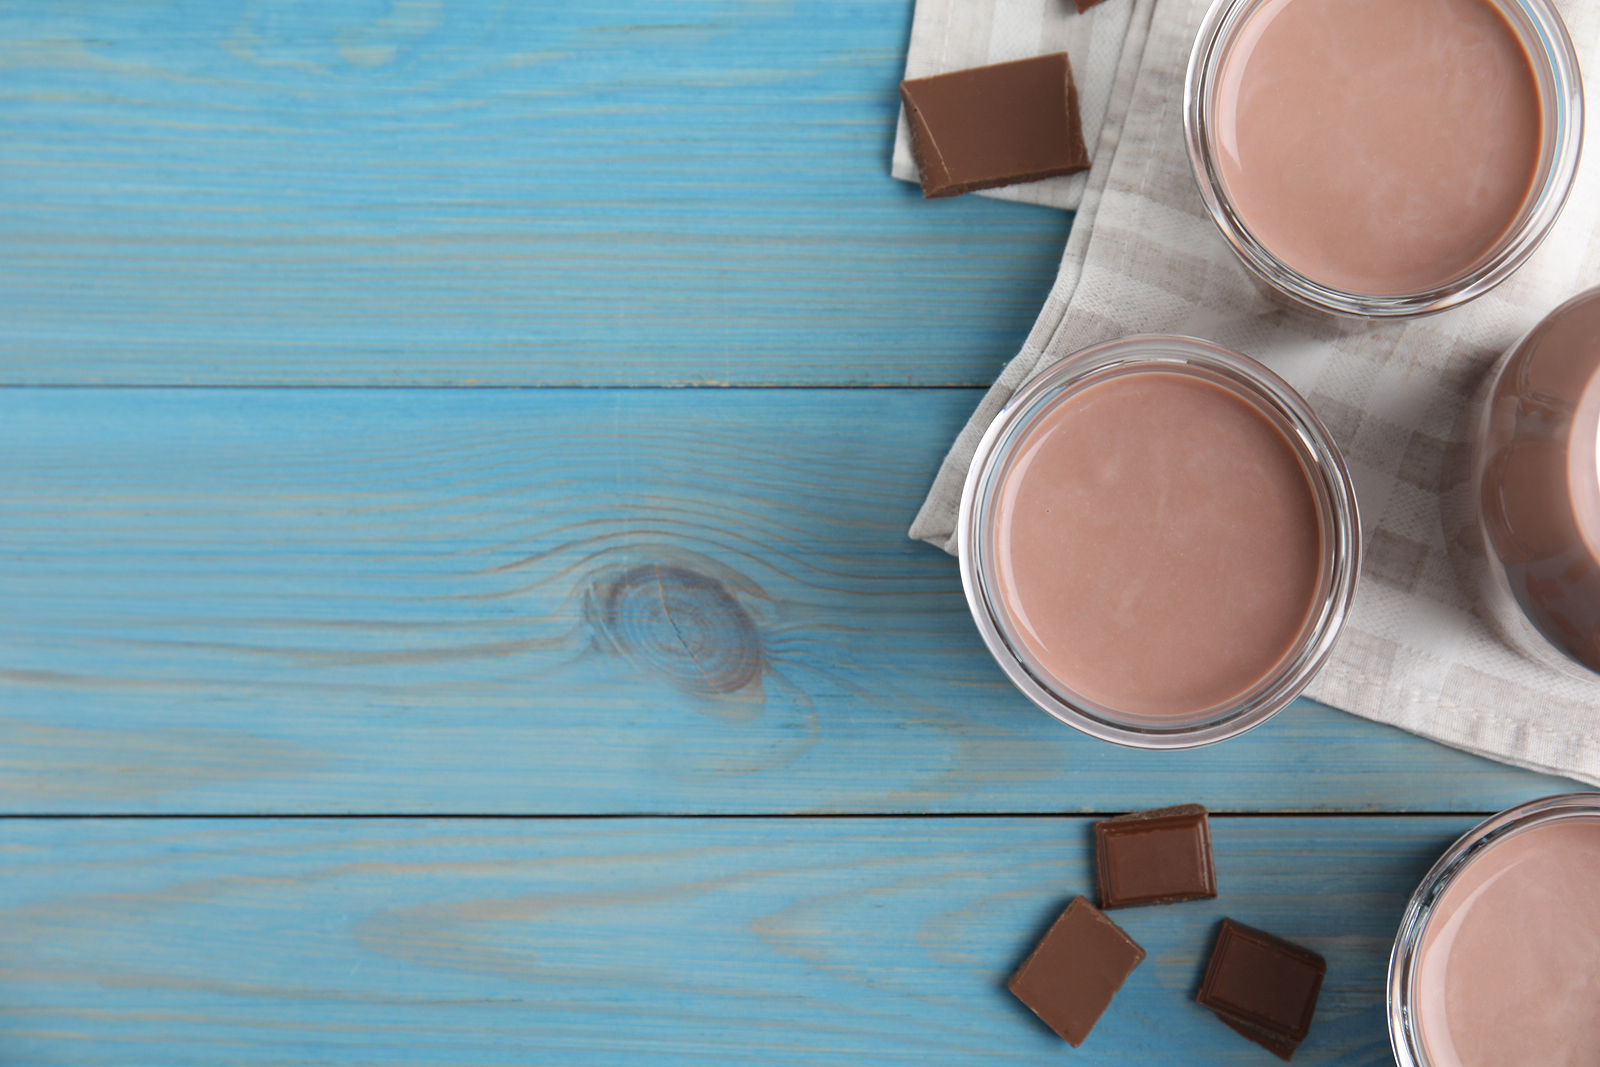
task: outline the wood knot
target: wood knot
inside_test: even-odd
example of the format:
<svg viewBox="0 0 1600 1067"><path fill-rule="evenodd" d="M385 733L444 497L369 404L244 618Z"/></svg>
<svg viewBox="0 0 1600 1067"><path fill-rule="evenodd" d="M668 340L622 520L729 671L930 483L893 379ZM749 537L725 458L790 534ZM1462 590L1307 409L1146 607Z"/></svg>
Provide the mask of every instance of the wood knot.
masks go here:
<svg viewBox="0 0 1600 1067"><path fill-rule="evenodd" d="M706 695L722 695L737 692L759 679L764 668L761 636L751 616L721 581L682 564L653 563L635 566L599 582L591 591L592 622L615 648L647 670L688 692Z"/></svg>

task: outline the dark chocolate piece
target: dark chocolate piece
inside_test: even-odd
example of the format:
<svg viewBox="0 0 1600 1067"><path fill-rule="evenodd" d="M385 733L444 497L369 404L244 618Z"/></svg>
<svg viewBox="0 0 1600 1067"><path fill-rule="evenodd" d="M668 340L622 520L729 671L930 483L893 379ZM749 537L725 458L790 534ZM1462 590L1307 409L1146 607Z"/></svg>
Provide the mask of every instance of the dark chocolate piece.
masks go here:
<svg viewBox="0 0 1600 1067"><path fill-rule="evenodd" d="M1308 1033L1326 966L1322 956L1270 934L1224 918L1197 1000L1238 1032L1287 1061Z"/></svg>
<svg viewBox="0 0 1600 1067"><path fill-rule="evenodd" d="M1033 951L1012 976L1007 987L1073 1048L1081 1045L1131 971L1145 958L1144 949L1081 895L1070 903Z"/></svg>
<svg viewBox="0 0 1600 1067"><path fill-rule="evenodd" d="M1075 4L1078 12L1083 13L1087 11L1092 7L1104 1L1102 0L1075 0Z"/></svg>
<svg viewBox="0 0 1600 1067"><path fill-rule="evenodd" d="M1299 1046L1299 1042L1290 1040L1247 1025L1221 1012L1213 1012L1216 1018L1248 1040L1262 1046L1281 1059L1289 1061Z"/></svg>
<svg viewBox="0 0 1600 1067"><path fill-rule="evenodd" d="M1094 824L1100 903L1103 909L1217 897L1216 880L1206 809L1199 805L1188 805L1126 815Z"/></svg>
<svg viewBox="0 0 1600 1067"><path fill-rule="evenodd" d="M903 81L900 86L924 197L941 197L1083 171L1091 165L1082 132L1077 91L1066 52Z"/></svg>

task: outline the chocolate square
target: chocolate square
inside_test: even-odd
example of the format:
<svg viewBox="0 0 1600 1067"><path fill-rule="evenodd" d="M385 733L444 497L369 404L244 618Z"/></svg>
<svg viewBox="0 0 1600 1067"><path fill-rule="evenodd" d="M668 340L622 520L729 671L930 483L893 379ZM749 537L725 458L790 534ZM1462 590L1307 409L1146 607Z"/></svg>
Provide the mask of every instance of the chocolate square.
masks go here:
<svg viewBox="0 0 1600 1067"><path fill-rule="evenodd" d="M1094 824L1100 904L1104 909L1217 897L1217 889L1207 810L1199 805L1187 805L1120 816Z"/></svg>
<svg viewBox="0 0 1600 1067"><path fill-rule="evenodd" d="M1270 934L1224 918L1197 1000L1238 1032L1287 1061L1308 1033L1327 964L1322 956Z"/></svg>
<svg viewBox="0 0 1600 1067"><path fill-rule="evenodd" d="M943 197L1085 170L1091 164L1082 133L1078 96L1067 53L1054 54L903 81L900 86L924 198Z"/></svg>
<svg viewBox="0 0 1600 1067"><path fill-rule="evenodd" d="M1216 1018L1230 1028L1248 1040L1262 1046L1283 1060L1289 1061L1299 1046L1298 1042L1246 1025L1220 1012L1213 1012Z"/></svg>
<svg viewBox="0 0 1600 1067"><path fill-rule="evenodd" d="M1146 957L1143 949L1082 895L1073 900L1010 979L1007 987L1044 1022L1074 1048L1081 1045L1131 971Z"/></svg>

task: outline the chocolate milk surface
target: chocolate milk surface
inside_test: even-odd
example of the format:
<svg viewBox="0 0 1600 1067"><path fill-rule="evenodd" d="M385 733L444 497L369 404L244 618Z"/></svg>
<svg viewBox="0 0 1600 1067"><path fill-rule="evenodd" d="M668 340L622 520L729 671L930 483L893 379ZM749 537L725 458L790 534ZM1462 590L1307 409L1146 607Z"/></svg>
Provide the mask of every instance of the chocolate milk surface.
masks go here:
<svg viewBox="0 0 1600 1067"><path fill-rule="evenodd" d="M1323 557L1320 517L1307 474L1291 445L1254 405L1219 386L1182 373L1154 372L1122 376L1085 389L1039 420L1002 483L995 522L1000 595L1028 652L1067 688L1126 714L1168 719L1184 717L1235 700L1276 667L1301 635L1319 586Z"/></svg>
<svg viewBox="0 0 1600 1067"><path fill-rule="evenodd" d="M1543 110L1529 57L1507 22L1486 0L1272 0L1249 17L1222 68L1217 100L1216 138L1223 181L1238 215L1256 239L1288 266L1316 282L1355 294L1392 295L1424 291L1465 273L1493 249L1521 212L1540 161Z"/></svg>

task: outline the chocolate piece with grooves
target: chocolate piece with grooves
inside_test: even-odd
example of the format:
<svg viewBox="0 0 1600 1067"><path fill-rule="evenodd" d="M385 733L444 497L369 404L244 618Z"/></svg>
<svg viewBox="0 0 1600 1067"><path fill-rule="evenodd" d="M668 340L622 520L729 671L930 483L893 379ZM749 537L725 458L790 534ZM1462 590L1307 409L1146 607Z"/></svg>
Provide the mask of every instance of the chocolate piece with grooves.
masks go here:
<svg viewBox="0 0 1600 1067"><path fill-rule="evenodd" d="M1186 805L1120 816L1094 824L1100 906L1105 909L1216 897L1217 892L1207 810L1199 805Z"/></svg>
<svg viewBox="0 0 1600 1067"><path fill-rule="evenodd" d="M1289 1062L1300 1043L1244 1024L1221 1012L1213 1012L1216 1018L1248 1040L1262 1046L1281 1059Z"/></svg>
<svg viewBox="0 0 1600 1067"><path fill-rule="evenodd" d="M1131 971L1145 958L1145 951L1082 895L1072 901L1008 982L1008 988L1056 1033L1074 1047L1081 1045Z"/></svg>
<svg viewBox="0 0 1600 1067"><path fill-rule="evenodd" d="M1089 168L1090 162L1082 131L1078 95L1066 52L903 81L900 88L924 197L936 198L1078 172Z"/></svg>
<svg viewBox="0 0 1600 1067"><path fill-rule="evenodd" d="M1197 998L1200 1004L1213 1010L1230 1027L1287 1061L1307 1035L1326 968L1324 957L1268 933L1225 918Z"/></svg>

